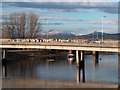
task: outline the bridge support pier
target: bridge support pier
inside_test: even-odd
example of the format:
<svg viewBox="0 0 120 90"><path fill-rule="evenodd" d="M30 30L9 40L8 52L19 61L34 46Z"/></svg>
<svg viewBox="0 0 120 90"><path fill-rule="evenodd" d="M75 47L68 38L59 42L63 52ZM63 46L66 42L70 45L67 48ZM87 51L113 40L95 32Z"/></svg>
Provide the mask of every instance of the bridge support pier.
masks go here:
<svg viewBox="0 0 120 90"><path fill-rule="evenodd" d="M79 52L80 51L76 50L76 63L78 67L79 65L79 61L80 63L79 58Z"/></svg>
<svg viewBox="0 0 120 90"><path fill-rule="evenodd" d="M4 48L2 51L2 59L5 59L6 57L6 50Z"/></svg>
<svg viewBox="0 0 120 90"><path fill-rule="evenodd" d="M69 50L69 54L72 54L72 50Z"/></svg>
<svg viewBox="0 0 120 90"><path fill-rule="evenodd" d="M78 85L80 82L80 76L81 78L80 67L78 65L76 68L76 78Z"/></svg>
<svg viewBox="0 0 120 90"><path fill-rule="evenodd" d="M84 55L84 51L81 51L80 54L80 59L79 56L79 52L80 51L76 50L76 58L77 70L76 69L77 73L76 71L77 77L77 83L80 83L81 79L82 78L82 82L85 82L85 68ZM81 77L81 76L82 76L82 77Z"/></svg>
<svg viewBox="0 0 120 90"><path fill-rule="evenodd" d="M99 64L99 52L97 51L93 51L93 62L94 66L95 66Z"/></svg>
<svg viewBox="0 0 120 90"><path fill-rule="evenodd" d="M118 52L118 84L120 88L120 73L119 75L120 71L120 52Z"/></svg>
<svg viewBox="0 0 120 90"><path fill-rule="evenodd" d="M2 54L2 77L7 77L7 64L6 55L6 51L7 50L3 49Z"/></svg>

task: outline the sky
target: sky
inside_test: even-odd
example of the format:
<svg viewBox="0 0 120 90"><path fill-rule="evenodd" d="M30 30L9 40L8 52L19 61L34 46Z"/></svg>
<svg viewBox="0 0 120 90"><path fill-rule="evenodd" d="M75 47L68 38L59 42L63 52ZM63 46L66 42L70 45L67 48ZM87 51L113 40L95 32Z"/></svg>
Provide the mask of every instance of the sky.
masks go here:
<svg viewBox="0 0 120 90"><path fill-rule="evenodd" d="M39 16L39 19L42 24L43 32L48 32L51 30L56 31L56 30L58 31L76 34L77 35L81 35L91 33L95 31L100 32L102 31L102 23L103 25L103 31L107 33L117 33L118 31L118 0L97 0L97 3L96 0L63 0L63 2L60 1L62 0L4 0L4 3L2 0L2 9L0 13L0 16L4 17L0 20L0 22L4 22L5 17L11 13L15 12L19 13L21 12L25 12L31 14L35 14ZM105 16L107 17L104 17Z"/></svg>

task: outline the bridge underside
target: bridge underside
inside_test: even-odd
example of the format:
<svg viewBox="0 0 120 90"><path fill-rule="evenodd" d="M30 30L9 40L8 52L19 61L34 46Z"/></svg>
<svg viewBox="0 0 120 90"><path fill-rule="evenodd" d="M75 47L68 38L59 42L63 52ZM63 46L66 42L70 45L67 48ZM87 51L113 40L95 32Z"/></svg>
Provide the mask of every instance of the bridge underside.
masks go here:
<svg viewBox="0 0 120 90"><path fill-rule="evenodd" d="M60 45L0 45L0 48L5 48L3 49L7 48L5 49L11 49L9 48L14 49L23 49L21 48L28 49L51 49L66 50L74 50L89 51L93 51L108 52L120 52L119 48L117 47L98 47L88 46L90 47L86 46L78 46L70 45L72 46Z"/></svg>

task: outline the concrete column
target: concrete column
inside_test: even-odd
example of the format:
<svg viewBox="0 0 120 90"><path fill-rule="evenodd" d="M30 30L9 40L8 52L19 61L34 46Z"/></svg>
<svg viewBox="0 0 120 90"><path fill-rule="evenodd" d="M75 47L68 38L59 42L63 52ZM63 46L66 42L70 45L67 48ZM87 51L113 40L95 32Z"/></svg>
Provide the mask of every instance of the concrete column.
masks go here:
<svg viewBox="0 0 120 90"><path fill-rule="evenodd" d="M76 50L76 77L78 85L80 82L80 76L81 78L80 73L81 75L80 70L80 65L79 56L79 52L80 51Z"/></svg>
<svg viewBox="0 0 120 90"><path fill-rule="evenodd" d="M76 63L78 67L79 65L79 53L77 49L76 51Z"/></svg>
<svg viewBox="0 0 120 90"><path fill-rule="evenodd" d="M69 50L69 54L73 53L72 52L72 50Z"/></svg>
<svg viewBox="0 0 120 90"><path fill-rule="evenodd" d="M81 79L80 81L81 78L84 83L85 81L85 69L84 56L84 51L81 51L80 54L80 59L79 56L79 51L76 51L76 56L77 68L76 67L77 71L76 70L77 78L77 83L80 83ZM82 78L81 76L82 74Z"/></svg>
<svg viewBox="0 0 120 90"><path fill-rule="evenodd" d="M6 50L4 48L3 51L2 59L5 59L6 55Z"/></svg>
<svg viewBox="0 0 120 90"><path fill-rule="evenodd" d="M118 54L118 84L120 88L120 51Z"/></svg>
<svg viewBox="0 0 120 90"><path fill-rule="evenodd" d="M81 51L81 60L82 62L84 58L83 54L84 55L83 51Z"/></svg>
<svg viewBox="0 0 120 90"><path fill-rule="evenodd" d="M82 81L85 82L85 68L84 55L84 51L81 51L81 61L79 62L81 62L80 66L81 64L82 76Z"/></svg>
<svg viewBox="0 0 120 90"><path fill-rule="evenodd" d="M6 55L6 51L7 50L3 49L2 62L2 73L3 77L7 77L7 64Z"/></svg>
<svg viewBox="0 0 120 90"><path fill-rule="evenodd" d="M99 52L97 51L93 51L93 62L94 66L98 65L99 61Z"/></svg>
<svg viewBox="0 0 120 90"><path fill-rule="evenodd" d="M2 77L7 77L7 66L5 65L3 66L2 67Z"/></svg>
<svg viewBox="0 0 120 90"><path fill-rule="evenodd" d="M72 50L72 54L76 55L76 50ZM76 56L74 56L75 61L76 60Z"/></svg>
<svg viewBox="0 0 120 90"><path fill-rule="evenodd" d="M78 65L76 68L76 74L77 84L81 83L80 82L80 76L81 78L80 73L80 67Z"/></svg>

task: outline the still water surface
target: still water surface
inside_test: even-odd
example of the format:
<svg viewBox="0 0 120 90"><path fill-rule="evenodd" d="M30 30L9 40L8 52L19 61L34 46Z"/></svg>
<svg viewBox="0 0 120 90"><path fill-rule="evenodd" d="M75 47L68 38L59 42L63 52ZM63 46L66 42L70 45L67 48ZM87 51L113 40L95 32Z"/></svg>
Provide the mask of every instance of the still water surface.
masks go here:
<svg viewBox="0 0 120 90"><path fill-rule="evenodd" d="M8 72L8 76L14 78L25 78L37 80L42 80L63 81L67 81L76 82L76 64L74 61L72 64L67 61L66 55L64 55L60 57L56 57L55 61L53 62L49 62L48 63L47 58L36 57L24 58L18 58L15 60L10 61L7 65ZM118 82L118 58L117 54L100 54L100 56L101 60L99 60L99 64L96 68L93 64L93 56L91 55L85 55L85 72L86 82L91 82L108 83L112 83L117 84Z"/></svg>

